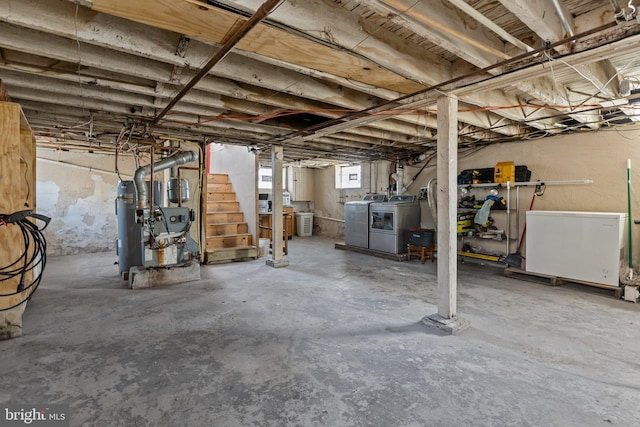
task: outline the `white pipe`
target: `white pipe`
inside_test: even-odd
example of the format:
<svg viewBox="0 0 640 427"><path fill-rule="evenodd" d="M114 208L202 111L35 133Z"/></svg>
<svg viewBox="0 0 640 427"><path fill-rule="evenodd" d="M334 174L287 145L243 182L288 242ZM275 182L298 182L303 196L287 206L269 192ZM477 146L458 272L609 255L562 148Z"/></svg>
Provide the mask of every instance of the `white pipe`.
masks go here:
<svg viewBox="0 0 640 427"><path fill-rule="evenodd" d="M614 10L615 14L619 14L621 11L621 9L618 4L617 0L610 0L611 3Z"/></svg>
<svg viewBox="0 0 640 427"><path fill-rule="evenodd" d="M524 186L547 185L567 185L588 184L592 184L594 180L590 180L567 180L545 181L512 182L508 184L513 187L518 186ZM458 187L460 188L473 187L471 188L488 187L501 187L505 184L501 183L481 183L477 184L459 184Z"/></svg>
<svg viewBox="0 0 640 427"><path fill-rule="evenodd" d="M345 221L344 219L340 219L328 217L314 215L314 218L317 219L322 219L327 220L344 223Z"/></svg>
<svg viewBox="0 0 640 427"><path fill-rule="evenodd" d="M514 186L521 186L544 185L573 185L588 184L592 184L594 180L585 179L587 180L567 180L545 181L539 181L519 182L515 182L511 184Z"/></svg>

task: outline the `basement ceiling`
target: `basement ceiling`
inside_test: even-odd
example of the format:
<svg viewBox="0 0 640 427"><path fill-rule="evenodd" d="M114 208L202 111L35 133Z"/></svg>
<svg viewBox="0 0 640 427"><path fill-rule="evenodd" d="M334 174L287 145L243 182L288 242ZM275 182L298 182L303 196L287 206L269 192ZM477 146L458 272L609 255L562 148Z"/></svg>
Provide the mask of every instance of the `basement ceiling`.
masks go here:
<svg viewBox="0 0 640 427"><path fill-rule="evenodd" d="M76 0L0 0L0 77L13 101L21 104L41 147L111 152L184 140L244 145L259 150L266 158L273 143L284 147L286 161L313 166L382 159L416 160L434 155L437 137L437 97L455 95L459 100L458 124L460 149L465 150L489 144L526 140L573 132L636 127L640 117L634 104L640 90L640 26L633 2L609 0L366 0L284 0L278 3L223 56L220 50L263 4L263 0ZM207 72L200 71L217 53L224 57Z"/></svg>

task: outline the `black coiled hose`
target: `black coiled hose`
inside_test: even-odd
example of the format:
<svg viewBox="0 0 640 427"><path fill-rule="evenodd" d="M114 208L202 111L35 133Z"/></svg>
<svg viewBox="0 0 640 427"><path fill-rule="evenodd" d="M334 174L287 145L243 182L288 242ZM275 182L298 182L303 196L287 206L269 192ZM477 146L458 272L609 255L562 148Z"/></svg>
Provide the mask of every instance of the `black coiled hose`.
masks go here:
<svg viewBox="0 0 640 427"><path fill-rule="evenodd" d="M20 256L15 261L8 265L0 268L0 283L19 277L19 282L15 292L0 294L0 297L8 297L20 294L26 295L21 301L8 307L0 308L0 311L5 311L17 307L30 298L39 286L46 263L46 240L42 232L49 224L50 218L39 214L35 214L30 210L24 210L10 214L0 214L0 227L16 225L20 228L24 244L24 250ZM36 276L29 284L25 286L25 278L27 273L33 271ZM31 219L43 221L44 225L40 228Z"/></svg>

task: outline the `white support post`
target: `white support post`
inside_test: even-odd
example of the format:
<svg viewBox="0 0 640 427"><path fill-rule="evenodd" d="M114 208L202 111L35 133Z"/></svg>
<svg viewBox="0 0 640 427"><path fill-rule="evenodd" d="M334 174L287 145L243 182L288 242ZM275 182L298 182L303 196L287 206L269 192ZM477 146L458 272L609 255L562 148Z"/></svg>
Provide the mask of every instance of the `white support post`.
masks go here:
<svg viewBox="0 0 640 427"><path fill-rule="evenodd" d="M457 152L458 145L457 118L458 99L454 97L442 96L437 100L437 122L438 126L437 143L437 198L438 214L437 218L438 232L438 272L437 276L438 288L438 314L445 319L450 319L456 316L457 290Z"/></svg>
<svg viewBox="0 0 640 427"><path fill-rule="evenodd" d="M283 210L283 157L283 147L274 145L272 148L272 197L273 201L271 214L272 216L271 226L272 224L271 236L272 258L266 261L266 264L275 267L283 267L288 265L288 261L283 259L283 243L284 233Z"/></svg>
<svg viewBox="0 0 640 427"><path fill-rule="evenodd" d="M438 312L423 319L426 324L434 325L452 334L461 331L466 325L456 317L457 291L457 159L458 139L457 122L458 99L454 96L441 96L437 102L437 122L438 126L437 143L437 205L438 209L437 220L437 260Z"/></svg>

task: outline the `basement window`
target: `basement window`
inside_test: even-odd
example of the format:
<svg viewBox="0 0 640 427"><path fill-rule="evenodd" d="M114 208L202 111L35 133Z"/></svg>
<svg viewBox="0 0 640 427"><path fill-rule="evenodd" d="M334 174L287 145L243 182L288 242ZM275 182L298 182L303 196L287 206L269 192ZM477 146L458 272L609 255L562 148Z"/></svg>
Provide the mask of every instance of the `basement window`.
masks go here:
<svg viewBox="0 0 640 427"><path fill-rule="evenodd" d="M258 171L258 189L272 189L273 185L272 168L268 167L260 167ZM283 168L283 190L285 187L286 178L284 180L286 168Z"/></svg>
<svg viewBox="0 0 640 427"><path fill-rule="evenodd" d="M336 189L345 189L362 188L362 176L361 165L342 166L338 165L339 166L335 166L336 180Z"/></svg>
<svg viewBox="0 0 640 427"><path fill-rule="evenodd" d="M258 188L261 189L271 189L272 187L272 169L270 168L259 168L259 175Z"/></svg>

